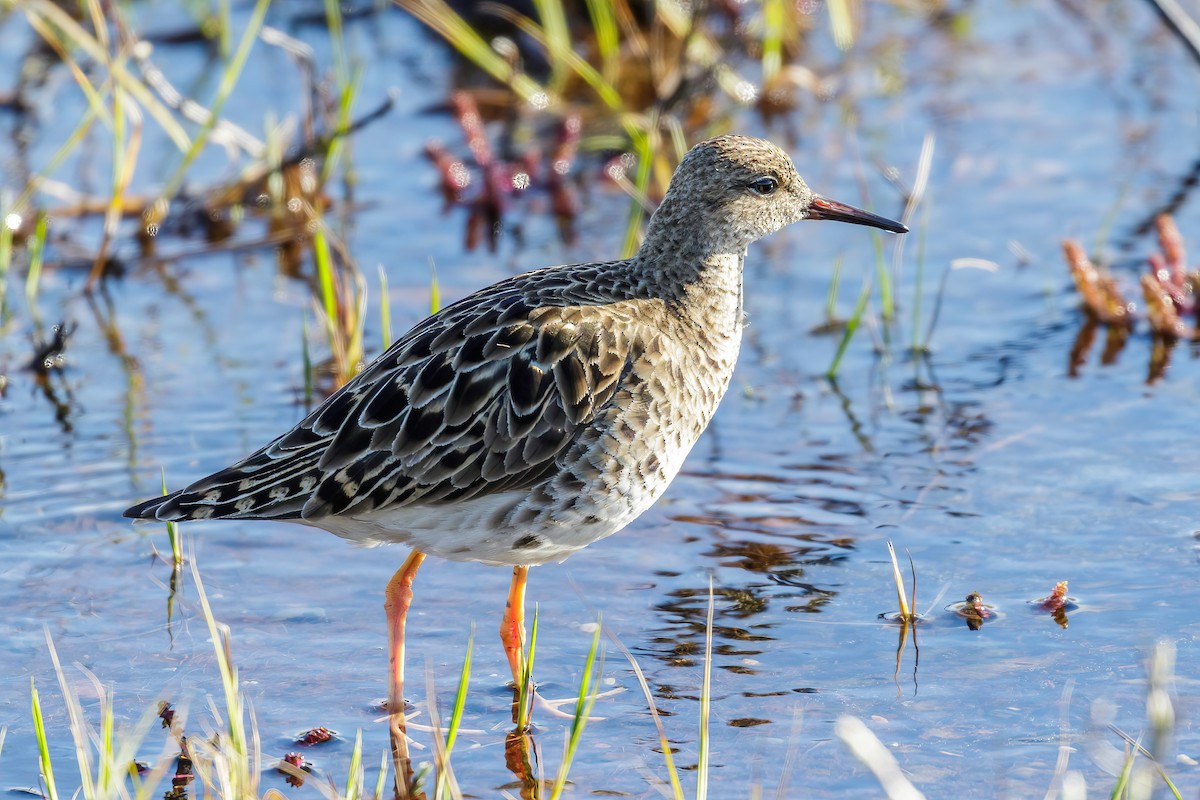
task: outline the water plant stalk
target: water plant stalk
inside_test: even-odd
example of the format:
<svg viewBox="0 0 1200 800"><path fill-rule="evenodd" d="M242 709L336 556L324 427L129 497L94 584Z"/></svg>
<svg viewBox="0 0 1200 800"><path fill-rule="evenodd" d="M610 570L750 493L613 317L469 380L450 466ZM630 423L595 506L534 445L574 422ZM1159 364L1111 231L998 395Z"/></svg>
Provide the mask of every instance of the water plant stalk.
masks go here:
<svg viewBox="0 0 1200 800"><path fill-rule="evenodd" d="M700 696L699 730L698 737L699 748L697 764L696 800L706 800L708 793L708 780L709 776L711 740L710 733L711 707L712 653L715 600L712 575L709 579L709 593L705 627L705 643L703 673L703 679Z"/></svg>
<svg viewBox="0 0 1200 800"><path fill-rule="evenodd" d="M869 303L871 287L870 276L864 279L853 313L847 321L833 359L826 373L826 378L835 379L839 370L841 361L866 312Z"/></svg>
<svg viewBox="0 0 1200 800"><path fill-rule="evenodd" d="M578 688L574 713L564 749L564 754L555 778L550 800L558 800L564 790L571 765L599 691L600 679L603 669L603 655L597 661L597 654L601 651L600 638L602 630L602 619L598 617Z"/></svg>
<svg viewBox="0 0 1200 800"><path fill-rule="evenodd" d="M54 778L53 766L51 761L39 696L34 679L31 675L30 681L31 701L31 708L35 734L38 749L41 774L46 793L47 800L58 800L58 795Z"/></svg>
<svg viewBox="0 0 1200 800"><path fill-rule="evenodd" d="M523 658L521 664L522 669L521 680L517 695L518 709L516 724L519 731L526 731L530 726L535 687L532 679L536 649L539 619L539 609L535 603L533 619L529 637L528 649Z"/></svg>

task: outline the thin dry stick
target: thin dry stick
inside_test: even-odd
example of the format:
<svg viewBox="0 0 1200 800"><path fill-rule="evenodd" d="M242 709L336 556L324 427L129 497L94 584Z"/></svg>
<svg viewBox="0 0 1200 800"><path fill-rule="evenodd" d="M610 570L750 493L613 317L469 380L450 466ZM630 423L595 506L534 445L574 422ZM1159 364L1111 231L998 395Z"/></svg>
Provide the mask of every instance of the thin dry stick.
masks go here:
<svg viewBox="0 0 1200 800"><path fill-rule="evenodd" d="M605 631L610 639L618 648L630 664L644 695L653 721L656 728L673 796L677 800L684 800L684 795L679 776L674 764L671 746L667 736L651 690L642 670L629 650L611 629L606 627Z"/></svg>
<svg viewBox="0 0 1200 800"><path fill-rule="evenodd" d="M1054 775L1043 800L1057 800L1058 791L1065 777L1071 751L1070 740L1070 720L1069 713L1071 696L1073 692L1074 682L1073 678L1068 678L1065 684L1061 698L1060 741Z"/></svg>
<svg viewBox="0 0 1200 800"><path fill-rule="evenodd" d="M1176 0L1149 0L1170 28L1175 32L1188 48L1196 60L1200 62L1200 26Z"/></svg>
<svg viewBox="0 0 1200 800"><path fill-rule="evenodd" d="M896 587L897 595L900 611L900 618L902 622L906 623L910 621L912 616L910 608L905 595L905 588L903 584L893 543L888 540L887 545L893 568L893 575Z"/></svg>
<svg viewBox="0 0 1200 800"><path fill-rule="evenodd" d="M893 754L860 719L846 714L838 718L835 724L834 732L850 750L855 757L873 773L890 800L925 800L925 796L911 784L904 775Z"/></svg>

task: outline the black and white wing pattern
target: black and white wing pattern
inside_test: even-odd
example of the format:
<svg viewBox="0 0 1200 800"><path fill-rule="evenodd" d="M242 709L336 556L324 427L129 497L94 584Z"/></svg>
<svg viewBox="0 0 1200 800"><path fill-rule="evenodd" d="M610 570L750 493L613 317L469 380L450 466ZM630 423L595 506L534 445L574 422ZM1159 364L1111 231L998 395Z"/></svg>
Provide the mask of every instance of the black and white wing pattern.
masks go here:
<svg viewBox="0 0 1200 800"><path fill-rule="evenodd" d="M126 517L177 520L212 518L255 518L314 521L332 515L361 515L388 507L447 504L496 492L530 488L556 470L556 458L567 451L579 433L604 410L636 357L635 308L620 314L624 300L590 297L589 285L563 268L551 268L511 279L469 296L420 323L290 431L243 460L170 495L150 500L126 510Z"/></svg>

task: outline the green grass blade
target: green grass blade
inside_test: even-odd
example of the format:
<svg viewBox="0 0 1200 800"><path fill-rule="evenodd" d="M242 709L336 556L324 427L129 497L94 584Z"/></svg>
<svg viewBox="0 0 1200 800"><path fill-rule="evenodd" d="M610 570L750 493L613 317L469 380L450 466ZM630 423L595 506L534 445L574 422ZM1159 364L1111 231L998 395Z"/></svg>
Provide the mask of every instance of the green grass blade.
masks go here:
<svg viewBox="0 0 1200 800"><path fill-rule="evenodd" d="M536 652L539 618L539 608L536 604L529 640L528 651L523 661L522 678L518 693L518 714L517 725L518 729L523 731L528 729L530 723L534 690L532 677Z"/></svg>
<svg viewBox="0 0 1200 800"><path fill-rule="evenodd" d="M343 800L361 800L363 787L362 746L362 739L361 728L356 733L355 742L352 751L348 769L346 789L343 796Z"/></svg>
<svg viewBox="0 0 1200 800"><path fill-rule="evenodd" d="M314 395L313 368L309 346L308 316L305 312L302 317L302 358L304 397L306 407L311 407Z"/></svg>
<svg viewBox="0 0 1200 800"><path fill-rule="evenodd" d="M194 553L190 559L192 575L206 624L212 641L221 680L226 720L226 729L220 741L222 760L227 762L228 775L223 776L230 786L233 797L257 797L256 782L258 771L251 772L249 768L251 756L245 729L245 703L241 693L237 667L232 660L231 645L228 627L217 621L213 613L199 573Z"/></svg>
<svg viewBox="0 0 1200 800"><path fill-rule="evenodd" d="M30 677L32 715L39 754L39 762L48 800L58 800L58 796L45 731L39 696L34 679Z"/></svg>
<svg viewBox="0 0 1200 800"><path fill-rule="evenodd" d="M430 274L430 314L436 314L440 309L441 305L440 290L440 286L437 273L436 264L432 256L429 257Z"/></svg>
<svg viewBox="0 0 1200 800"><path fill-rule="evenodd" d="M609 631L610 638L629 662L645 698L653 721L655 725L671 787L673 800L685 800L679 773L674 763L671 745L668 739L650 687L640 666L630 651L613 633Z"/></svg>
<svg viewBox="0 0 1200 800"><path fill-rule="evenodd" d="M1127 790L1134 765L1137 757L1140 739L1138 743L1131 747L1122 769L1110 795L1110 800L1119 800Z"/></svg>
<svg viewBox="0 0 1200 800"><path fill-rule="evenodd" d="M29 244L29 265L25 285L25 292L27 304L32 314L37 317L36 307L44 256L47 231L47 215L43 212L39 212L36 221L34 234Z"/></svg>
<svg viewBox="0 0 1200 800"><path fill-rule="evenodd" d="M825 375L829 378L836 378L843 357L864 316L869 303L871 286L869 277L864 280L852 317L848 319L841 339L836 350L834 357Z"/></svg>
<svg viewBox="0 0 1200 800"><path fill-rule="evenodd" d="M349 62L346 54L342 13L340 3L336 0L325 0L324 7L333 63L340 85L345 86L349 77Z"/></svg>
<svg viewBox="0 0 1200 800"><path fill-rule="evenodd" d="M105 794L111 794L114 772L113 767L115 763L114 732L114 717L110 693L103 693L101 697L101 741L100 750L103 756L100 760L97 784L101 787Z"/></svg>
<svg viewBox="0 0 1200 800"><path fill-rule="evenodd" d="M786 6L784 0L763 0L762 5L763 27L762 52L762 82L764 87L770 86L782 67L782 43L786 13Z"/></svg>
<svg viewBox="0 0 1200 800"><path fill-rule="evenodd" d="M6 203L0 211L4 218L0 220L0 329L4 326L8 316L7 305L7 288L12 259L12 244L14 223L19 224L20 217L14 212L8 211L9 206Z"/></svg>
<svg viewBox="0 0 1200 800"><path fill-rule="evenodd" d="M27 16L36 15L43 19L69 39L72 45L77 47L97 63L105 64L112 80L120 85L154 118L180 150L186 152L192 144L187 134L172 114L171 110L158 100L142 79L131 74L122 62L115 62L108 58L107 52L99 42L62 8L50 0L23 0L19 6ZM96 112L89 104L87 116L90 120ZM5 5L14 5L10 0L6 0Z"/></svg>
<svg viewBox="0 0 1200 800"><path fill-rule="evenodd" d="M603 658L597 663L597 654L600 650L600 636L603 628L602 619L598 617L592 640L581 677L576 700L575 710L562 761L557 772L550 800L558 800L564 790L571 765L598 693L603 666Z"/></svg>
<svg viewBox="0 0 1200 800"><path fill-rule="evenodd" d="M28 13L26 18L30 25L44 40L68 69L86 98L90 109L102 120L106 127L112 127L114 121L100 93L92 84L84 70L70 54L70 41L64 41L60 35L61 31L34 13ZM104 58L103 65L108 63L107 47L97 42L97 46Z"/></svg>
<svg viewBox="0 0 1200 800"><path fill-rule="evenodd" d="M347 78L339 94L338 114L335 130L344 131L350 128L353 103L361 86L363 71L361 67L357 67ZM328 146L325 160L322 166L320 181L321 185L325 185L332 176L347 142L347 136L338 135L331 138Z"/></svg>
<svg viewBox="0 0 1200 800"><path fill-rule="evenodd" d="M313 236L314 256L316 265L322 305L326 318L327 325L336 325L338 300L330 247L322 225L318 224L315 229Z"/></svg>
<svg viewBox="0 0 1200 800"><path fill-rule="evenodd" d="M385 751L382 755L378 778L375 789L374 796L378 800L383 800L388 770L389 754Z"/></svg>
<svg viewBox="0 0 1200 800"><path fill-rule="evenodd" d="M508 85L524 100L542 108L550 101L542 87L526 75L517 71L505 58L500 55L458 14L443 0L396 0L397 4L442 37L465 57L500 83Z"/></svg>
<svg viewBox="0 0 1200 800"><path fill-rule="evenodd" d="M890 322L894 318L895 312L894 290L892 276L885 261L882 237L872 230L872 239L876 271L879 287L881 315L884 321Z"/></svg>
<svg viewBox="0 0 1200 800"><path fill-rule="evenodd" d="M568 70L567 58L573 54L571 39L562 0L533 0L541 25L551 71L551 90L559 94L564 87Z"/></svg>
<svg viewBox="0 0 1200 800"><path fill-rule="evenodd" d="M843 263L843 258L839 255L835 260L829 289L825 306L825 317L827 321L833 321L836 317L836 303L839 289Z"/></svg>
<svg viewBox="0 0 1200 800"><path fill-rule="evenodd" d="M468 641L461 671L453 709L447 733L445 750L447 759L449 759L459 731L465 710L465 704L468 692L473 649L473 631Z"/></svg>
<svg viewBox="0 0 1200 800"><path fill-rule="evenodd" d="M174 569L179 569L183 560L179 532L178 523L171 521L166 521L166 528L168 535L170 548L172 553ZM161 493L164 497L169 494L165 478L165 468L161 469Z"/></svg>
<svg viewBox="0 0 1200 800"><path fill-rule="evenodd" d="M451 794L452 779L449 766L452 753L465 711L465 704L468 692L473 650L474 631L472 631L467 644L453 707L443 747L438 748L437 756L440 762L438 773L438 783L435 793L435 799L455 795ZM435 701L431 695L431 703Z"/></svg>
<svg viewBox="0 0 1200 800"><path fill-rule="evenodd" d="M855 31L851 4L851 0L828 0L827 5L830 17L831 33L836 46L843 51L847 51L853 46L855 38Z"/></svg>
<svg viewBox="0 0 1200 800"><path fill-rule="evenodd" d="M639 249L641 225L646 213L643 203L639 198L644 198L648 187L651 174L654 149L650 135L641 135L634 140L634 153L637 158L638 166L634 184L635 196L631 201L624 242L622 248L622 258L632 257Z"/></svg>
<svg viewBox="0 0 1200 800"><path fill-rule="evenodd" d="M585 59L570 49L553 51L555 44L549 33L532 20L504 5L493 3L486 6L487 10L512 23L547 51L552 58L555 52L565 65L593 89L599 97L611 110L619 112L624 109L624 101L618 89L606 80L604 76Z"/></svg>
<svg viewBox="0 0 1200 800"><path fill-rule="evenodd" d="M218 50L219 55L222 60L228 59L231 49L231 34L232 30L231 17L231 0L217 0Z"/></svg>
<svg viewBox="0 0 1200 800"><path fill-rule="evenodd" d="M261 30L271 0L258 0L244 30L237 49L222 75L214 97L208 110L208 116L185 152L182 160L167 183L162 196L168 199L172 197L178 192L188 168L204 147L219 118L221 110L237 84L251 49Z"/></svg>
<svg viewBox="0 0 1200 800"><path fill-rule="evenodd" d="M619 68L620 50L619 29L612 0L585 0L595 38L596 46L602 65L602 72L606 83L611 85L615 82Z"/></svg>
<svg viewBox="0 0 1200 800"><path fill-rule="evenodd" d="M389 287L386 272L381 263L378 267L380 294L380 313L382 350L386 351L391 345L393 340L390 303Z"/></svg>

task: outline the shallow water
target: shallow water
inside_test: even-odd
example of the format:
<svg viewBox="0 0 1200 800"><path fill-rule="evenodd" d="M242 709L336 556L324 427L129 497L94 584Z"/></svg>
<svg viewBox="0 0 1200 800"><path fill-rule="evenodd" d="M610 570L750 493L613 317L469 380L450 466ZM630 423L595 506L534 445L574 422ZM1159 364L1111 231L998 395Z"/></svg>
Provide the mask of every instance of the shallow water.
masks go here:
<svg viewBox="0 0 1200 800"><path fill-rule="evenodd" d="M838 71L852 91L841 105L808 103L789 121L802 135L788 148L817 191L860 205L855 163L860 151L876 210L896 215L899 202L869 166L876 157L911 176L924 135L937 136L928 215L909 238L890 353L878 354L867 331L852 343L836 386L823 379L837 340L806 333L820 318L835 258L845 260L839 309L847 314L874 257L866 229L800 224L750 250L745 302L752 319L732 391L666 498L629 528L561 564L532 571L529 600L540 613L536 674L545 698L573 695L598 614L644 669L680 765L694 765L709 578L715 593L711 788L716 796L850 796L879 790L832 733L839 714L861 716L891 749L913 782L931 797L1038 797L1052 785L1061 742L1096 796L1111 790L1121 740L1105 728L1108 720L1135 736L1144 729L1144 657L1159 637L1177 644L1175 753L1198 755L1198 677L1196 347L1177 346L1166 378L1147 386L1150 337L1135 332L1114 364L1099 364L1103 333L1077 377L1068 377L1069 353L1082 320L1057 245L1064 235L1092 243L1103 225L1130 291L1152 242L1139 228L1194 168L1200 113L1196 66L1142 5L1072 14L1056 3L974 6L968 32L955 37L887 6L871 6L865 41L846 63L826 44L813 65ZM43 632L48 630L64 663L80 663L114 688L119 715L131 721L162 697L186 706L197 734L210 718L205 694L219 692L216 665L190 573L169 612L164 530L120 519L124 507L159 490L161 469L174 487L223 466L291 425L302 416L301 328L311 295L301 283L279 276L270 251L190 254L159 269L139 265L94 303L81 293L85 272L59 268L44 275L40 317L78 323L65 367L43 391L23 368L35 330L24 310L0 337L0 370L10 381L0 405L0 665L0 725L9 727L0 766L0 789L38 783L27 677L40 688L56 766L69 775L73 756ZM293 736L319 724L341 735L305 755L342 782L356 729L373 766L388 738L373 704L386 692L382 590L404 551L360 549L298 525L193 522L183 529L217 617L231 627L234 654L268 754L294 749ZM395 328L415 323L428 307L428 257L434 257L446 302L522 268L611 256L619 246L626 201L609 186L588 191L576 246L559 244L548 216L527 214L521 250L505 238L498 256L462 252L462 210L443 213L422 147L431 136L458 143L457 124L428 108L444 99L447 54L397 11L348 29L364 60L363 109L398 85L397 109L353 139L358 182L349 244L370 277L377 262L388 270ZM503 757L508 721L507 667L495 636L509 572L430 560L420 573L409 628L410 699L425 712L427 675L448 705L468 638L477 635L471 693L454 764L461 787L479 797L520 790ZM571 773L577 793L655 797L664 770L644 698L623 656L608 647L600 698ZM942 272L954 258L992 259L999 271L958 270L949 278L928 364L906 357L919 238L924 246L924 330ZM283 57L260 46L228 113L258 131L263 97L294 96ZM897 659L900 628L878 616L896 608L885 541L914 558L922 622ZM84 104L63 76L40 111L46 128L70 127ZM1078 602L1066 628L1028 606L1063 579ZM565 723L539 710L536 739L547 774L556 770ZM975 632L944 608L976 590L1000 612ZM1175 213L1184 237L1200 243L1200 211L1189 195ZM1196 766L1168 764L1185 797L1200 785ZM172 47L171 73L195 72L200 53ZM738 127L787 141L747 111ZM293 27L325 60L323 30ZM886 96L874 90L880 63L897 83ZM152 730L141 752L151 760L166 742ZM858 118L857 150L845 125L848 111ZM86 699L92 689L79 671L67 670ZM367 342L379 342L373 296ZM89 243L97 232L84 224L72 234ZM32 150L44 162L53 139ZM1020 265L1011 241L1031 256Z"/></svg>

